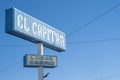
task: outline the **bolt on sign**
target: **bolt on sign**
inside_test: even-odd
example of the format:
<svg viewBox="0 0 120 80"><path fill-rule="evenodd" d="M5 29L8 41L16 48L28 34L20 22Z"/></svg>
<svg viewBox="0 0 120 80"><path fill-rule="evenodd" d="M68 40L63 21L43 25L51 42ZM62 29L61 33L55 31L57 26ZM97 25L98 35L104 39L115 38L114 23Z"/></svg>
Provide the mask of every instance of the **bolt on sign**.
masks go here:
<svg viewBox="0 0 120 80"><path fill-rule="evenodd" d="M37 44L38 43L43 43L44 46L59 52L65 51L66 49L66 40L65 35L62 31L58 30L47 24L27 14L13 7L14 8L7 9L6 12L6 20L5 18L6 22L5 20L6 24L5 22L6 28L6 32L13 35L24 39L35 43Z"/></svg>
<svg viewBox="0 0 120 80"><path fill-rule="evenodd" d="M24 67L40 67L49 68L53 68L57 66L57 57L55 56L48 56L38 55L34 55L28 54L24 56Z"/></svg>

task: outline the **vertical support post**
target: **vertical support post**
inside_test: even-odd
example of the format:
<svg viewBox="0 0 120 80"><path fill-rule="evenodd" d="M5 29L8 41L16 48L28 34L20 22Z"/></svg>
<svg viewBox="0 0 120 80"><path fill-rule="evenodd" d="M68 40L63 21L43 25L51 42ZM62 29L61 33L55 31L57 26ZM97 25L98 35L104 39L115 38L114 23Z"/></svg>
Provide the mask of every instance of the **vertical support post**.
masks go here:
<svg viewBox="0 0 120 80"><path fill-rule="evenodd" d="M42 67L38 67L38 80L44 80L43 76L44 74L44 68ZM38 55L43 55L43 44L42 43L38 43Z"/></svg>

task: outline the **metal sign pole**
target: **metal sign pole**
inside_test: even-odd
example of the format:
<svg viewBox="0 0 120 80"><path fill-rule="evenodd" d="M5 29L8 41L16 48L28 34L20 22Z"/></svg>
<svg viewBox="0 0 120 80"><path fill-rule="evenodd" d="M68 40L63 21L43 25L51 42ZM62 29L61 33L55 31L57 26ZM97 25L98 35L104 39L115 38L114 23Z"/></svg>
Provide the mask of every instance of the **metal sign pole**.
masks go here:
<svg viewBox="0 0 120 80"><path fill-rule="evenodd" d="M43 71L44 73L44 68L42 67L38 67L38 80L44 80L43 75L44 75ZM43 44L42 43L38 43L38 55L43 55Z"/></svg>

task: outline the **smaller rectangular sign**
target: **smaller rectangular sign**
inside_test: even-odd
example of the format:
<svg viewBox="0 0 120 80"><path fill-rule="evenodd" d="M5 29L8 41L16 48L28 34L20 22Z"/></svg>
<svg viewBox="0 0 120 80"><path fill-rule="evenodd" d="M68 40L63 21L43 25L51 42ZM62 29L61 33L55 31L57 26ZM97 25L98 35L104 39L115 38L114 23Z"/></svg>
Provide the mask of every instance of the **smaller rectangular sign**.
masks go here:
<svg viewBox="0 0 120 80"><path fill-rule="evenodd" d="M53 68L57 66L57 57L55 56L48 56L44 55L46 56L40 55L34 55L28 54L24 56L24 67L40 67L49 68Z"/></svg>

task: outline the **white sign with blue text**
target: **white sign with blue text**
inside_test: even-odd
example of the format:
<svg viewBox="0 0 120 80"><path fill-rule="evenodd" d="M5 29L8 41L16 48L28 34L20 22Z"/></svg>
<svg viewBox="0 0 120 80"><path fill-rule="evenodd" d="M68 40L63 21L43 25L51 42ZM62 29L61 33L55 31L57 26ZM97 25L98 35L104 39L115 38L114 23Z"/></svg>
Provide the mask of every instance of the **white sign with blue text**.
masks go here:
<svg viewBox="0 0 120 80"><path fill-rule="evenodd" d="M6 11L6 32L10 34L14 35L18 37L20 37L29 41L33 42L37 44L38 43L43 43L44 46L52 49L56 51L61 52L66 50L66 41L65 34L59 30L58 30L43 22L23 12L15 8L11 8L7 10Z"/></svg>

